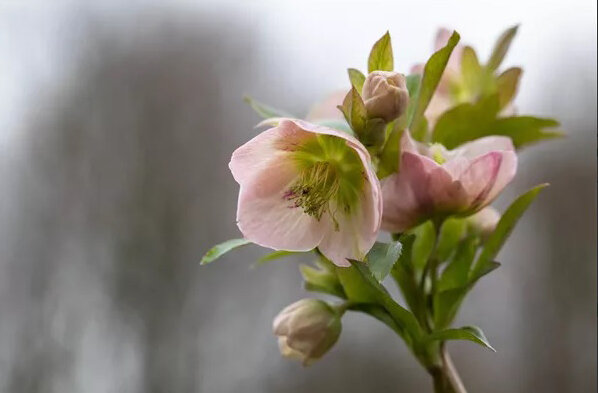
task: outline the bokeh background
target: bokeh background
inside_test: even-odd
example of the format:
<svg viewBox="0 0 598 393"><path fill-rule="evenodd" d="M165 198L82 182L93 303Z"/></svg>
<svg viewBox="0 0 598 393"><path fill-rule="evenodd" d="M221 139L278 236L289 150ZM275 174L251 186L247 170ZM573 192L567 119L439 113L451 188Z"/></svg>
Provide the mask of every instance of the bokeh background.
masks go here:
<svg viewBox="0 0 598 393"><path fill-rule="evenodd" d="M501 209L519 193L540 182L551 182L520 223L499 259L504 266L480 282L461 312L460 322L480 325L499 352L492 353L465 341L449 344L456 363L470 392L594 392L596 388L596 4L593 0L545 1L334 1L195 1L193 2L2 2L0 14L0 392L128 392L283 393L310 392L431 392L428 377L393 334L376 321L361 315L347 314L340 342L319 364L306 369L279 356L270 320L284 306L304 296L296 260L286 260L253 270L249 266L265 251L253 246L230 254L211 266L199 267L199 258L211 245L239 235L234 222L237 186L226 168L232 150L256 134L257 116L241 100L244 92L300 115L330 91L348 87L346 67L364 68L371 44L388 28L392 34L397 69L407 71L412 64L428 58L437 26L454 27L485 59L500 31L518 22L522 26L504 65L522 65L525 71L517 103L520 112L559 118L569 137L523 151L518 176L496 205Z"/></svg>

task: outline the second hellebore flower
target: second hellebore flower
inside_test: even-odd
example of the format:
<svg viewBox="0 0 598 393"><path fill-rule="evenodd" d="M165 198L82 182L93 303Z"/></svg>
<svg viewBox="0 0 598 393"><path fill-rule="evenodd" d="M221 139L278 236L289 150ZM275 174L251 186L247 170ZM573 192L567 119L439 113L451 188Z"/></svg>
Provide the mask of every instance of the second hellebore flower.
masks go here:
<svg viewBox="0 0 598 393"><path fill-rule="evenodd" d="M428 146L414 141L406 130L401 138L401 152L399 172L390 176L384 180L382 185L384 204L383 229L393 232L403 232L428 219L445 217L449 215L467 215L472 214L488 205L514 177L517 167L517 157L512 143L509 137L495 136L485 137L465 144L450 152L440 145Z"/></svg>
<svg viewBox="0 0 598 393"><path fill-rule="evenodd" d="M329 259L339 266L349 266L348 258L362 260L374 243L380 226L382 207L382 198L379 183L371 166L369 153L358 140L343 132L299 120L277 119L278 125L263 132L236 150L233 154L229 166L235 179L240 185L237 214L237 224L245 238L259 245L279 250L298 251L308 251L316 247Z"/></svg>
<svg viewBox="0 0 598 393"><path fill-rule="evenodd" d="M385 122L390 122L397 118L404 113L407 108L409 100L409 96L404 75L396 72L374 71L368 75L363 85L362 94L368 117L373 118L382 118Z"/></svg>
<svg viewBox="0 0 598 393"><path fill-rule="evenodd" d="M311 364L323 356L337 341L341 332L341 322L339 313L324 301L313 299L303 299L288 306L280 312L274 320L273 325L274 334L278 337L279 348L283 356L300 360L306 366Z"/></svg>

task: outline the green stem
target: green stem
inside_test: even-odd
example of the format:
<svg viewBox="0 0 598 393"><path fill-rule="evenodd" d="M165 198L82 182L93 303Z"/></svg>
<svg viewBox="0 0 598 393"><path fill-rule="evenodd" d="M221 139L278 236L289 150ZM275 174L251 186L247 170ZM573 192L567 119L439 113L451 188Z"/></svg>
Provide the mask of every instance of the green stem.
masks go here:
<svg viewBox="0 0 598 393"><path fill-rule="evenodd" d="M429 371L433 379L435 393L467 393L465 388L448 353L442 344L440 349L442 365L430 367Z"/></svg>

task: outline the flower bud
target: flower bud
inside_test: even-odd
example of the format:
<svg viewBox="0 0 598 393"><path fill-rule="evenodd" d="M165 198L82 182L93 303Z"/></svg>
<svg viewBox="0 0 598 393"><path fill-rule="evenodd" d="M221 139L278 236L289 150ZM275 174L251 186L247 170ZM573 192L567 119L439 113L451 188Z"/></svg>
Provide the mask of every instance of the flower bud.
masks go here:
<svg viewBox="0 0 598 393"><path fill-rule="evenodd" d="M279 350L283 356L300 360L306 366L313 363L324 355L336 342L340 336L341 328L340 315L329 305L323 301L315 299L303 299L288 306L279 313L274 320L273 325L274 334L278 337Z"/></svg>
<svg viewBox="0 0 598 393"><path fill-rule="evenodd" d="M381 118L388 122L390 122L397 118L405 112L407 108L409 100L409 96L404 75L396 72L378 71L374 71L368 75L364 83L362 91L362 95L369 118Z"/></svg>
<svg viewBox="0 0 598 393"><path fill-rule="evenodd" d="M481 235L483 239L486 239L495 229L501 217L500 213L495 209L490 206L488 206L467 218L467 221L471 230L475 233Z"/></svg>

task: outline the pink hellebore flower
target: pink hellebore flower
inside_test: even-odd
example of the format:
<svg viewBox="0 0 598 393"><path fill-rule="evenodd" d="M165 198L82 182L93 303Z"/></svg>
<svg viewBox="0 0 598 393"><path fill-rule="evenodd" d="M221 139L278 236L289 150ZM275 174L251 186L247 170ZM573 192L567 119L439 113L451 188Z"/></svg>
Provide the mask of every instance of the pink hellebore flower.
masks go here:
<svg viewBox="0 0 598 393"><path fill-rule="evenodd" d="M517 158L510 138L499 136L484 137L468 143L450 151L437 144L429 146L414 141L406 130L401 139L400 169L398 173L391 175L383 181L382 188L384 203L384 210L382 228L394 233L403 232L430 218L441 218L450 215L469 215L488 205L514 177L517 167Z"/></svg>
<svg viewBox="0 0 598 393"><path fill-rule="evenodd" d="M366 149L357 139L340 131L299 120L283 119L269 120L278 125L263 132L236 150L233 154L229 166L235 179L240 185L237 214L237 224L245 238L259 245L279 250L307 251L317 247L329 259L338 266L349 266L348 258L362 260L374 243L381 223L382 199L379 183L371 166L370 157Z"/></svg>

